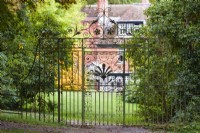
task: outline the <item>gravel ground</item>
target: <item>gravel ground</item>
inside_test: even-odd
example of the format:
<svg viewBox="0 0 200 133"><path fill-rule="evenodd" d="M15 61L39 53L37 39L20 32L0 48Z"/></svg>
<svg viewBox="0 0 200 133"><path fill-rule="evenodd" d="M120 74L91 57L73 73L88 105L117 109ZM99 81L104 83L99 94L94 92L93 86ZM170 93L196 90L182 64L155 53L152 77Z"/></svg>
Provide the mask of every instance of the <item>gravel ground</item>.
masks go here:
<svg viewBox="0 0 200 133"><path fill-rule="evenodd" d="M148 130L143 128L137 127L130 127L112 126L108 126L84 127L55 127L39 125L33 125L21 123L17 123L11 122L0 121L0 132L2 131L6 132L4 131L10 130L14 131L16 128L17 130L19 129L26 133L27 132L34 131L32 132L47 133L83 133L150 133L152 132Z"/></svg>

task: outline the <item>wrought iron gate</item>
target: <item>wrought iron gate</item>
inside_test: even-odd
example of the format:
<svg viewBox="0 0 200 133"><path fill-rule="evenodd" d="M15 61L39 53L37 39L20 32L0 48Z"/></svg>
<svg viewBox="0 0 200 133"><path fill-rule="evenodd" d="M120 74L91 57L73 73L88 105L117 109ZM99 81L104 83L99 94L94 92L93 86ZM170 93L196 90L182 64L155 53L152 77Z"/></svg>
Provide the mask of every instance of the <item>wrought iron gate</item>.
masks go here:
<svg viewBox="0 0 200 133"><path fill-rule="evenodd" d="M70 124L93 125L112 125L114 124L125 125L125 119L129 118L135 114L135 104L126 103L125 100L126 87L131 81L131 74L133 74L133 70L130 65L128 60L125 57L125 50L126 52L125 44L128 39L120 38L81 38L43 38L39 40L38 61L39 73L38 71L39 97L43 94L44 99L48 98L53 107L53 111L48 113L59 121L66 121ZM46 119L44 116L40 118ZM45 115L48 112L43 112Z"/></svg>
<svg viewBox="0 0 200 133"><path fill-rule="evenodd" d="M155 73L151 74L149 68L156 66L154 60L148 61L154 56L154 52L149 56L150 52L149 47L149 41L154 41L154 39L151 40L143 38L88 38L40 38L35 55L34 62L28 74L18 88L18 95L20 103L18 108L15 110L4 112L9 113L16 114L23 118L48 122L63 122L69 125L143 125L151 123L159 123L163 124L173 117L174 109L178 109L183 110L184 104L178 101L174 102L172 98L167 97L167 93L171 93L174 89L181 90L181 86L168 86L168 76L169 72L166 64L161 62L158 67L166 66L166 72L161 74ZM137 52L137 61L129 59L126 55L130 52ZM155 86L151 85L150 81L155 81L155 76L160 76L162 81L166 82L156 84ZM136 76L143 73L146 78L141 83L141 79ZM180 97L180 99L184 101L183 93L180 91L176 96ZM168 49L163 49L165 54L167 54ZM171 55L167 56L167 60ZM141 63L136 62L141 60ZM3 94L9 97L7 94Z"/></svg>
<svg viewBox="0 0 200 133"><path fill-rule="evenodd" d="M133 123L137 123L137 118L133 117L137 111L137 105L133 103L127 103L125 97L126 93L132 94L125 89L133 83L132 75L134 72L134 67L129 64L129 60L126 57L126 46L130 40L122 36L118 37L118 31L123 30L119 28L116 22L107 16L108 9L104 9L99 12L97 19L93 21L84 29L78 30L78 28L70 28L66 31L74 37L68 38L42 38L39 40L38 63L38 96L39 98L38 103L42 104L42 98L46 104L51 107L49 113L49 117L53 116L53 120L58 118L58 122L65 121L70 124L83 125L127 125L132 125ZM39 119L46 119L45 115L47 114L46 109L42 109L39 107ZM75 36L79 36L81 34L84 36L80 38L75 38ZM46 102L47 96L48 98L49 102ZM43 111L43 117L40 115ZM43 108L46 108L45 104Z"/></svg>

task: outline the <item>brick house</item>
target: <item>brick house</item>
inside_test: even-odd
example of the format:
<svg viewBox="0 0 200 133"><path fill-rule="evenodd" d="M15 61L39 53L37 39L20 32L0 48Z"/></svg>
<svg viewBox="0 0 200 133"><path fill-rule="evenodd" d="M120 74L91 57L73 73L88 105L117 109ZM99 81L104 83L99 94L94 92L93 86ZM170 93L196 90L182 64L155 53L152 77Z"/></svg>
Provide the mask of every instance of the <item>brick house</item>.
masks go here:
<svg viewBox="0 0 200 133"><path fill-rule="evenodd" d="M113 44L113 39L124 38L130 38L134 32L138 30L141 26L145 24L146 17L144 14L144 10L150 5L148 4L139 3L137 4L109 5L107 0L98 0L97 5L88 5L81 10L88 16L82 21L82 25L89 29L92 23L94 23L92 29L95 34L87 41L87 48L84 59L85 65L85 73L86 77L85 86L94 86L91 88L100 91L111 91L118 90L118 91L123 89L123 75L125 75L125 83L129 81L130 75L133 71L129 68L129 63L124 57L124 50L118 46ZM115 26L114 32L110 35L106 33ZM82 69L79 62L78 69ZM80 79L80 74L79 76L75 76ZM82 80L78 80L81 82L78 84L81 84ZM72 80L75 80L74 77L72 77ZM78 74L71 74L76 75ZM102 34L99 33L102 32Z"/></svg>
<svg viewBox="0 0 200 133"><path fill-rule="evenodd" d="M88 79L88 84L92 84L91 81L96 85L95 89L101 91L105 91L122 90L123 83L123 79L122 74L125 74L125 82L128 82L130 74L134 71L130 69L128 60L123 61L124 58L123 51L120 47L112 47L112 42L109 42L110 39L104 39L108 41L98 41L94 43L90 43L87 45L95 45L90 48L89 54L86 53L85 57L85 61L86 69L88 76L87 81ZM83 25L87 26L96 20L98 20L96 25L105 28L110 26L106 23L108 19L112 20L116 23L117 27L116 32L111 38L129 38L134 34L133 32L138 30L145 22L146 17L144 14L144 10L149 6L148 2L147 4L139 3L137 4L109 5L107 0L98 0L97 5L89 5L83 8L83 12L87 14L87 16L83 22ZM105 38L101 36L98 38ZM102 34L106 34L106 31ZM105 37L106 38L110 38L110 37ZM104 70L104 73L101 72Z"/></svg>

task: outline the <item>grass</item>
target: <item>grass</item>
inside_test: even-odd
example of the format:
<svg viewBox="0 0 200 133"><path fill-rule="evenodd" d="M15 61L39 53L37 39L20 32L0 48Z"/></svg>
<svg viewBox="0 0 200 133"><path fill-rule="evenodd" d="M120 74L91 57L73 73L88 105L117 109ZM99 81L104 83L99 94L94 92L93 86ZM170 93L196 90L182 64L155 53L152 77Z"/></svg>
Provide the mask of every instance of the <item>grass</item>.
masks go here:
<svg viewBox="0 0 200 133"><path fill-rule="evenodd" d="M123 101L122 96L120 93L112 92L114 93L108 92L86 92L84 96L84 98L85 102L82 103L83 99L82 96L82 92L78 91L64 91L61 95L61 115L69 119L70 120L80 120L82 117L83 112L85 116L85 120L90 123L107 123L105 124L111 123L109 124L116 123L122 123L123 119ZM135 116L137 111L138 113L138 106L137 104L125 103L125 109L126 119L125 117L126 123L131 123L135 122L135 123L139 122L140 118ZM54 99L52 95L50 99L53 100L53 98L57 104L58 94L56 93L55 92L54 97ZM84 113L82 109L82 104L85 104L85 111Z"/></svg>
<svg viewBox="0 0 200 133"><path fill-rule="evenodd" d="M7 111L6 113L2 113L5 111L0 111L0 120L5 121L17 122L33 124L38 125L59 126L63 126L77 124L82 124L82 112L83 114L82 107L83 98L82 92L78 91L63 91L61 95L61 123L57 123L58 118L57 113L58 107L55 108L54 112L50 112L46 111L41 113L41 118L39 122L39 113L37 112L24 111L21 116L21 112L13 111ZM85 120L86 124L109 125L121 125L123 122L123 102L122 97L119 93L113 92L114 93L106 92L100 92L92 91L94 92L89 92L84 95L85 99L85 116ZM171 133L171 132L184 133L190 132L193 133L198 133L200 130L200 122L195 122L187 124L174 123L163 124L165 125L159 124L153 124L148 125L143 122L143 118L140 118L138 114L139 111L138 104L125 103L125 125L140 125L145 126L149 128L158 132L163 132L163 131ZM49 99L53 100L57 105L58 101L58 92L45 97L47 100ZM14 129L6 129L0 131L0 133L9 132L13 132L15 133L22 132L22 130Z"/></svg>
<svg viewBox="0 0 200 133"><path fill-rule="evenodd" d="M26 118L25 116L25 112L23 117L21 117L21 115L12 114L0 113L0 121L14 122L21 123L25 123L33 125L41 125L55 127L59 126L63 127L61 126L66 126L66 124L62 123L55 123L57 122L53 123L52 121L39 121L38 119L34 119L29 117Z"/></svg>
<svg viewBox="0 0 200 133"><path fill-rule="evenodd" d="M63 91L61 94L60 98L61 102L60 106L61 112L60 117L61 115L61 121L70 125L73 124L82 124L82 119L84 119L87 124L111 125L122 124L123 122L123 111L125 111L125 121L126 125L137 125L141 123L143 119L138 116L139 109L137 104L125 103L125 105L123 105L123 101L122 96L120 93L114 92L99 92L95 91L91 92L87 92L83 95L81 91ZM27 120L38 121L40 116L40 120L46 122L57 122L58 120L58 107L56 106L53 111L44 111L39 114L38 112L30 111L27 110L23 111L23 118L26 118ZM56 91L54 94L46 95L44 96L46 100L51 100L54 104L58 105L58 94ZM30 106L37 106L37 104L33 104ZM85 109L84 110L82 104L84 104ZM125 106L125 110L123 110L123 106ZM20 113L18 116L21 117Z"/></svg>
<svg viewBox="0 0 200 133"><path fill-rule="evenodd" d="M38 133L40 132L32 131L27 131L29 130L24 131L23 129L18 129L12 128L14 129L4 129L0 131L0 133Z"/></svg>
<svg viewBox="0 0 200 133"><path fill-rule="evenodd" d="M195 122L196 121L192 122L184 122L186 123L179 122L164 124L151 124L147 126L147 128L155 132L160 133L199 133L200 131L200 122Z"/></svg>
<svg viewBox="0 0 200 133"><path fill-rule="evenodd" d="M4 113L0 113L0 121L12 122L16 123L20 123L25 124L38 126L38 127L42 126L57 127L55 128L60 127L66 127L66 124L60 123L47 122L35 120L36 119L31 119L28 117L27 119L23 119L22 120L21 115L11 114ZM17 127L15 126L12 128L8 126L7 125L5 129L0 129L0 133L39 133L39 131L33 131L28 129L24 129L24 127L22 126L17 126Z"/></svg>

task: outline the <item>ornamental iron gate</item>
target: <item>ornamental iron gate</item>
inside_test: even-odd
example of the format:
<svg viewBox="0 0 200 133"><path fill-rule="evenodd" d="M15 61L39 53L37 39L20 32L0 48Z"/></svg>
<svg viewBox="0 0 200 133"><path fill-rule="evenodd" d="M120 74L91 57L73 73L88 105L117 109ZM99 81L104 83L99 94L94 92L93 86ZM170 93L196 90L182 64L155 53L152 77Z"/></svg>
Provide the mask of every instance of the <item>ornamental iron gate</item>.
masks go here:
<svg viewBox="0 0 200 133"><path fill-rule="evenodd" d="M47 113L44 109L39 109L39 119L47 119L46 116L53 116L53 120L57 118L58 122L62 121L67 121L67 123L75 125L111 125L115 124L120 125L125 124L125 119L130 119L130 116L134 116L137 109L135 104L125 102L125 98L126 86L130 85L131 80L131 75L133 74L133 70L130 65L128 60L125 57L125 46L126 42L131 40L120 38L104 39L102 38L52 38L43 38L39 40L39 48L37 57L38 61L38 70L39 68L38 77L39 97L50 100L45 104L52 104L53 110Z"/></svg>
<svg viewBox="0 0 200 133"><path fill-rule="evenodd" d="M154 39L136 38L51 38L40 38L34 64L28 76L21 85L20 94L21 92L21 109L20 114L27 119L32 119L51 122L63 122L69 125L143 125L151 123L159 123L163 124L173 117L173 113L175 109L182 110L185 102L184 101L183 93L181 91L175 95L177 95L184 103L173 101L171 97L167 96L168 93L174 93L174 90L181 90L181 86L168 86L168 75L171 72L168 68L165 63L156 64L152 63L160 61L149 60L154 56L149 48L150 45ZM150 67L155 67L159 67L167 67L163 73L155 73L150 71ZM160 76L161 83L153 85L155 76ZM166 47L165 51L166 57L169 58L168 50ZM129 58L132 51L134 57ZM134 52L138 53L134 56ZM143 77L142 81L141 83L141 77Z"/></svg>
<svg viewBox="0 0 200 133"><path fill-rule="evenodd" d="M39 50L37 55L39 72L38 79L39 101L38 99L39 104L43 98L44 102L42 103L52 107L48 114L53 114L53 122L56 117L58 121L66 121L70 124L81 125L111 125L115 124L120 125L124 125L129 123L133 123L133 115L135 115L137 111L137 105L135 104L125 102L126 86L130 85L132 81L131 77L134 72L133 68L126 57L126 45L130 40L118 35L118 31L125 30L119 28L116 22L107 16L110 9L106 8L105 10L98 10L97 19L93 21L84 29L78 30L78 27L74 28L70 28L66 31L74 37L68 38L43 38L39 39ZM44 105L43 109L38 108L39 114L39 119L46 119L46 106ZM46 93L48 93L48 102L46 102ZM80 38L75 38L75 36L83 36ZM130 31L126 34L130 36ZM41 112L43 112L44 116L41 116ZM135 30L133 26L131 30ZM58 108L55 110L55 105ZM137 124L137 118L135 120Z"/></svg>

